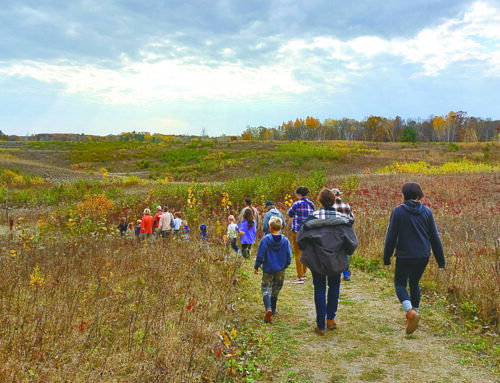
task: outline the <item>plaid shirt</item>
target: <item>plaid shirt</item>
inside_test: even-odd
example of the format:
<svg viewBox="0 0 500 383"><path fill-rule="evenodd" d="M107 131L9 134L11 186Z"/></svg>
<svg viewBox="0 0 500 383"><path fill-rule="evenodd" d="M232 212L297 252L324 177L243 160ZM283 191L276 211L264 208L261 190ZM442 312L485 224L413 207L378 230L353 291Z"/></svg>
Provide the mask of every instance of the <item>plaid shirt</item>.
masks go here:
<svg viewBox="0 0 500 383"><path fill-rule="evenodd" d="M314 211L314 203L310 201L307 197L303 197L303 198L293 203L291 207L288 212L288 216L293 218L292 225L292 232L298 232L301 223L306 219L308 215Z"/></svg>
<svg viewBox="0 0 500 383"><path fill-rule="evenodd" d="M337 210L334 204L334 206L330 208L326 208L322 207L318 210L315 211L311 213L311 217L312 216L319 219L331 219L335 218L340 217L346 218L352 221L354 220L354 218L351 213L351 215L350 216L343 213Z"/></svg>
<svg viewBox="0 0 500 383"><path fill-rule="evenodd" d="M349 205L350 204L345 203L341 198L337 197L336 197L334 205L332 207L342 216L349 219L354 219L354 217L351 209Z"/></svg>

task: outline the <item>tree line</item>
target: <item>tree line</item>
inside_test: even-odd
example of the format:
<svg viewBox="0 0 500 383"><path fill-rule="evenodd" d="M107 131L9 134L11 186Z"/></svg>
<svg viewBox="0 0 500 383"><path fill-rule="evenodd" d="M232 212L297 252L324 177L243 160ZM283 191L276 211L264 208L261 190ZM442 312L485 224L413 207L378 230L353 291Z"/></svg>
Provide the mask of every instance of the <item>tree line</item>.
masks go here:
<svg viewBox="0 0 500 383"><path fill-rule="evenodd" d="M398 116L393 119L377 116L370 116L361 122L350 118L344 118L340 120L326 119L322 122L318 118L310 117L293 121L283 122L279 127L269 128L263 126L253 127L247 126L241 136L243 140L346 140L392 142L468 142L489 141L497 138L500 132L500 120L484 119L468 116L466 112L461 111L455 112L451 111L448 115L432 117L425 120L415 120L409 119L405 120Z"/></svg>

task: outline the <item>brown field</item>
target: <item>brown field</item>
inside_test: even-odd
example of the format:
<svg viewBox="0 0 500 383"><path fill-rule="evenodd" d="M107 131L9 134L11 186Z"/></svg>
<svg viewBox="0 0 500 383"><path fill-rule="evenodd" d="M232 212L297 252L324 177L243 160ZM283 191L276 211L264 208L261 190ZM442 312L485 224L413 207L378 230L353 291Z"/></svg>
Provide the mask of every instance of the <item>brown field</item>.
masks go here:
<svg viewBox="0 0 500 383"><path fill-rule="evenodd" d="M252 265L230 256L223 244L227 213L240 210L245 195L252 198L260 210L266 199L273 199L284 212L295 187L304 183L312 189L312 200L322 186L340 187L354 211L360 245L352 259L353 270L385 284L391 277L393 269L382 267L382 250L390 211L401 202L400 186L409 180L420 183L425 194L424 202L432 209L448 260L445 272L440 274L433 259L422 281L426 304L443 313L435 321L442 336L467 336L461 342L477 355L471 358L494 374L498 373L500 302L499 224L500 200L500 159L496 144L459 144L458 150L450 150L449 145L360 143L305 143L288 149L298 151L291 157L275 142L239 142L194 148L206 150L201 159L194 157L183 166L161 160L167 158L156 148L129 148L121 160L116 148L108 151L113 160L89 162L86 152L63 148L47 149L31 148L24 145L0 146L1 202L15 222L11 232L3 210L0 219L0 381L62 382L67 381L171 381L180 382L269 381L271 376L280 376L281 381L314 381L276 373L286 362L300 377L300 342L304 342L311 358L313 338L306 337L297 343L297 328L268 328L252 319L260 313L259 282L251 277ZM119 216L127 216L129 223L142 216L142 209L160 204L181 211L191 226L191 241L179 238L166 242L137 243L133 235L122 239L115 231ZM433 167L464 159L470 161L457 171L446 170L439 174L376 172L394 161L407 162L424 161ZM344 371L345 380L321 377L321 381L389 381L407 381L379 373L365 366L357 376L355 371ZM210 239L208 247L198 240L198 224L207 223ZM494 167L489 171L470 170L479 163ZM294 314L294 308L285 304L284 320ZM147 158L151 165L139 170L136 163ZM374 372L375 380L362 373ZM367 364L371 352L364 350ZM328 146L337 148L332 155ZM287 279L294 277L290 268Z"/></svg>

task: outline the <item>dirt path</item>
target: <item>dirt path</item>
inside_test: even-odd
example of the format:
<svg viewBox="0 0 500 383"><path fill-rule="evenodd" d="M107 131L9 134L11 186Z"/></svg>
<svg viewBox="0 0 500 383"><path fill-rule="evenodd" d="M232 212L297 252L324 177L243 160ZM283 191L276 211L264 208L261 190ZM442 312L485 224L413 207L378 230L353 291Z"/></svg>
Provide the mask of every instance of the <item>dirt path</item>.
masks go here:
<svg viewBox="0 0 500 383"><path fill-rule="evenodd" d="M486 368L477 366L454 346L459 340L437 335L430 327L429 318L440 314L434 312L422 302L420 328L411 336L404 336L405 322L404 313L397 300L391 283L362 273L356 273L351 282L342 282L339 309L336 319L338 330L327 331L324 337L317 336L313 330L315 326L315 314L312 282L310 278L302 285L294 285L288 277L280 301L283 314L279 320L288 322L290 336L300 341L293 370L282 371L277 381L316 382L357 382L361 381L384 382L499 382L499 376L493 374Z"/></svg>

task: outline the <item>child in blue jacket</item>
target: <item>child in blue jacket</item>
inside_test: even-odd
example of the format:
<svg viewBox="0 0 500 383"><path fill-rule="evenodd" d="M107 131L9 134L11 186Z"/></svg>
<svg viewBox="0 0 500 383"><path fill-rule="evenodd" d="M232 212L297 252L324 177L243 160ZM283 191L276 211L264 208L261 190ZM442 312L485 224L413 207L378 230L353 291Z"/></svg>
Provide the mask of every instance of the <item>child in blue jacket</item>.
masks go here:
<svg viewBox="0 0 500 383"><path fill-rule="evenodd" d="M275 216L270 218L269 223L271 234L264 236L259 245L254 267L254 273L258 274L259 267L262 266L263 273L261 287L266 313L264 319L264 323L270 323L272 316L277 313L276 308L279 293L283 286L286 268L290 265L292 257L291 246L287 238L280 233L282 226L282 220Z"/></svg>

